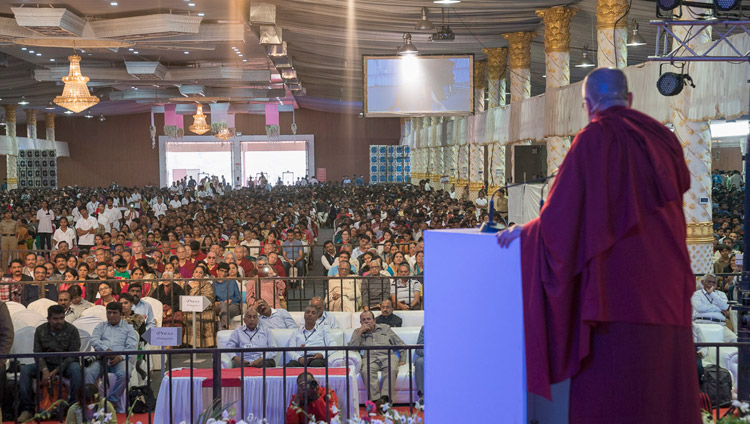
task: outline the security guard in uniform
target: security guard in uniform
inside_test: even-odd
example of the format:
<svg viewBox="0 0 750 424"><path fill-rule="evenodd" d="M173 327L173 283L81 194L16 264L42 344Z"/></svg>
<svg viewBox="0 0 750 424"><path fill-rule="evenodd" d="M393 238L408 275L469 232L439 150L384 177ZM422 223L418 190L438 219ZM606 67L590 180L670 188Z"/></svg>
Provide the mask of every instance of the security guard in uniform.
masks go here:
<svg viewBox="0 0 750 424"><path fill-rule="evenodd" d="M0 242L0 249L2 252L2 263L3 269L8 266L10 259L15 258L16 254L15 252L18 248L17 240L18 222L12 218L10 210L9 210L4 213L4 217L0 222L0 234L2 238Z"/></svg>

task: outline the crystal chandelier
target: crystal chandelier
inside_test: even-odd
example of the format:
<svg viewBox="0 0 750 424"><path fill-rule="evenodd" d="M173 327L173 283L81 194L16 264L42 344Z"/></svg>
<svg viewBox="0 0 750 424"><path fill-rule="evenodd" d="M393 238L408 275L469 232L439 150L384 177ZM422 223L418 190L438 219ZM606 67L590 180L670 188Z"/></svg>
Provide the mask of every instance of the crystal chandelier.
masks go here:
<svg viewBox="0 0 750 424"><path fill-rule="evenodd" d="M61 79L65 83L62 95L55 98L54 103L73 112L78 113L99 103L99 98L90 94L89 90L86 84L89 80L89 78L81 74L80 65L81 57L77 55L72 55L68 57L70 64L69 75Z"/></svg>
<svg viewBox="0 0 750 424"><path fill-rule="evenodd" d="M207 132L211 129L211 126L206 123L206 117L203 113L203 108L202 104L198 103L197 106L197 113L193 116L194 120L193 124L189 127L190 131L199 135L201 135Z"/></svg>
<svg viewBox="0 0 750 424"><path fill-rule="evenodd" d="M234 128L230 128L224 127L219 131L217 132L216 137L223 141L225 141L231 138L235 135Z"/></svg>

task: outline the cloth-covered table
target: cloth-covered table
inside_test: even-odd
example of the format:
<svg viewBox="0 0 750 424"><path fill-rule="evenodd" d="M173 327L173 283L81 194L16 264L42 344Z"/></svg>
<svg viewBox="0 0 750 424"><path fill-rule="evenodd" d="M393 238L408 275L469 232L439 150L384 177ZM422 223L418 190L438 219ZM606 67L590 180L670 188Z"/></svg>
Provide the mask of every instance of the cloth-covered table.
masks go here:
<svg viewBox="0 0 750 424"><path fill-rule="evenodd" d="M171 406L172 410L172 423L195 422L199 414L206 408L211 406L213 399L213 374L211 369L193 369L193 376L191 385L190 369L175 369L166 374L161 383L154 418L155 424L168 424L170 412L170 377L172 386ZM241 384L241 369L223 369L221 377L222 395L223 404L233 403L238 418L242 412L242 407L244 403L244 418L253 413L255 417L263 417L263 369L245 367L244 372L244 384ZM284 423L285 410L297 389L296 379L305 368L286 368L286 387L284 388L284 370L280 368L265 368L265 416L270 424ZM346 368L328 368L328 386L337 393L343 421L348 407L350 419L358 416L359 404L356 370L350 366L348 374ZM307 368L322 387L326 385L325 368ZM347 377L349 381L349 402L347 406ZM191 390L192 398L193 420L191 420ZM245 390L242 405L240 400Z"/></svg>

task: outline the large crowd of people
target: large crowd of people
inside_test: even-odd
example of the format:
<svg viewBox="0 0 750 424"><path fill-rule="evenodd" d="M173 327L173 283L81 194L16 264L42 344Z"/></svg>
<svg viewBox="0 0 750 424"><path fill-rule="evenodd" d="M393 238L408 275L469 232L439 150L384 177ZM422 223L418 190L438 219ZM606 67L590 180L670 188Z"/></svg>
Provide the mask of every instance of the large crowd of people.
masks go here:
<svg viewBox="0 0 750 424"><path fill-rule="evenodd" d="M0 223L2 266L7 271L0 282L0 303L15 302L27 306L44 297L58 303L47 312L48 323L36 333L34 352L64 352L76 350L71 338L59 340L88 309L99 304L106 309L106 318L92 334L91 346L97 351L135 350L144 345L141 335L156 324L153 309L143 298L156 298L163 306L161 326L183 326L184 346L215 347L217 331L234 328L232 342L239 346L268 347L269 337L255 336L274 328L294 328L298 332L289 345L331 346L327 329L336 329L336 321L326 311L362 312L362 325L352 343L404 344L388 327L402 324L393 310L421 310L425 293L421 276L424 271L423 230L475 226L488 215L473 202L435 190L425 191L419 186L365 186L357 184L309 184L232 188L215 178L198 181L185 179L168 188L72 187L41 191L17 190L0 195L4 215ZM106 368L116 376L106 399L115 404L126 387L124 358L115 356L81 366L75 361L64 360L20 369L26 376L40 375L43 385L58 376L72 377L69 405L77 399L72 392L85 392L97 382ZM307 300L301 288L299 302L306 322L298 326L287 312L290 291L301 286L313 274L324 291ZM179 295L203 295L215 305L197 315L198 338L191 340L193 322L180 309ZM37 411L30 384L21 388L20 419L28 419ZM319 353L308 351L289 355L289 366L322 366ZM369 381L373 402L388 402L390 386L376 387L377 370ZM233 359L235 366L276 366L246 353ZM385 372L383 354L369 365ZM144 374L146 368L133 357L130 368ZM332 228L332 236L319 240L320 228ZM404 362L403 353L393 359L394 365ZM242 325L230 326L236 316ZM417 385L422 396L423 381Z"/></svg>

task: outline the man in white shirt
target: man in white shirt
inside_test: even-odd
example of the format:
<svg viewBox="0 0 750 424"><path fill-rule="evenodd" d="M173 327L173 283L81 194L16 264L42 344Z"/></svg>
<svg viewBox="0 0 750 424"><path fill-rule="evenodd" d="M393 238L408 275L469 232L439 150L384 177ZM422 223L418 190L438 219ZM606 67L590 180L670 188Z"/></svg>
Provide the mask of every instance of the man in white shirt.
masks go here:
<svg viewBox="0 0 750 424"><path fill-rule="evenodd" d="M316 327L324 327L328 329L338 329L339 327L335 317L327 313L324 308L324 302L322 298L317 295L310 300L309 305L315 308L317 316L316 321Z"/></svg>
<svg viewBox="0 0 750 424"><path fill-rule="evenodd" d="M169 202L169 207L171 207L173 209L178 209L183 205L182 203L177 196L173 196L175 197Z"/></svg>
<svg viewBox="0 0 750 424"><path fill-rule="evenodd" d="M335 342L331 336L328 328L316 325L317 319L317 310L313 305L308 305L305 310L304 317L305 323L299 326L291 336L289 342L289 347L306 347L335 346ZM289 351L288 355L290 359L286 366L289 367L326 367L325 351Z"/></svg>
<svg viewBox="0 0 750 424"><path fill-rule="evenodd" d="M165 216L168 208L166 204L163 202L163 198L162 196L158 196L157 201L153 206L153 211L156 218L160 218L161 216Z"/></svg>
<svg viewBox="0 0 750 424"><path fill-rule="evenodd" d="M97 210L99 205L99 203L96 196L92 195L89 202L87 203L86 208L88 211L89 215L93 215Z"/></svg>
<svg viewBox="0 0 750 424"><path fill-rule="evenodd" d="M733 343L737 341L737 335L726 327L726 321L729 307L726 295L721 290L716 290L717 282L716 276L712 274L706 274L702 281L703 288L696 291L691 298L691 302L693 310L693 321L697 323L711 323L720 325L724 327L724 343Z"/></svg>
<svg viewBox="0 0 750 424"><path fill-rule="evenodd" d="M51 240L53 232L53 221L55 217L53 211L49 209L47 201L43 200L41 209L37 210L36 219L38 222L37 234L40 238L40 244L39 249L44 250L52 250Z"/></svg>
<svg viewBox="0 0 750 424"><path fill-rule="evenodd" d="M77 200L76 201L76 206L72 211L71 213L73 218L73 224L75 224L81 217L81 215L80 210L84 208L81 200L79 199Z"/></svg>
<svg viewBox="0 0 750 424"><path fill-rule="evenodd" d="M110 222L112 229L119 231L120 229L120 221L122 218L122 213L118 208L114 206L114 199L111 197L107 197L106 204L104 212L107 216L109 222Z"/></svg>
<svg viewBox="0 0 750 424"><path fill-rule="evenodd" d="M68 226L68 219L65 217L61 217L59 222L61 226L55 230L53 237L53 244L55 249L58 249L58 244L61 242L67 242L69 247L74 247L76 238L76 233L73 229Z"/></svg>
<svg viewBox="0 0 750 424"><path fill-rule="evenodd" d="M226 347L230 349L265 348L271 348L276 347L276 342L269 328L259 323L259 313L252 307L246 311L244 318L244 325L234 330L231 335ZM232 365L236 368L243 366L260 368L267 367L275 367L276 364L274 358L276 352L244 352L242 353L236 352L232 359Z"/></svg>
<svg viewBox="0 0 750 424"><path fill-rule="evenodd" d="M271 309L263 299L256 300L255 309L258 311L260 320L263 325L271 329L278 328L296 329L298 326L287 310L283 309Z"/></svg>
<svg viewBox="0 0 750 424"><path fill-rule="evenodd" d="M94 244L95 235L98 228L98 223L97 219L89 215L88 209L81 209L81 217L76 224L76 231L78 238L78 246L83 249L90 249Z"/></svg>

